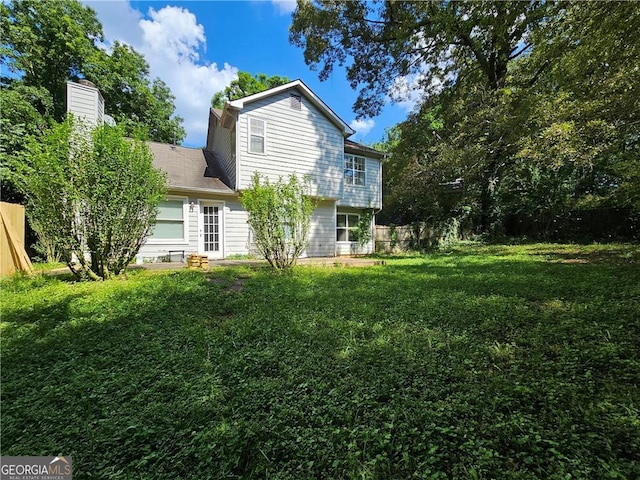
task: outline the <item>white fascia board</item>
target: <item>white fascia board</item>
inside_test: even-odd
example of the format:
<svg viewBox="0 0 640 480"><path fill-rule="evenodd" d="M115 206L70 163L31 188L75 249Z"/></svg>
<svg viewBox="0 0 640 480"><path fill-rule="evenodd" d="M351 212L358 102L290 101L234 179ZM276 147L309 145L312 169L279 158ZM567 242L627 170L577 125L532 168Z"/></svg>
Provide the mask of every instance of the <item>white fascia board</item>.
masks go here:
<svg viewBox="0 0 640 480"><path fill-rule="evenodd" d="M220 118L220 125L224 128L230 129L232 124L237 120L237 114L240 110L230 105L230 103L226 103L223 109L222 114Z"/></svg>
<svg viewBox="0 0 640 480"><path fill-rule="evenodd" d="M278 93L293 88L297 88L320 110L328 117L332 119L336 124L340 126L344 136L347 137L354 134L356 132L343 120L323 101L307 86L300 79L279 86L226 103L234 109L241 110L246 104Z"/></svg>
<svg viewBox="0 0 640 480"><path fill-rule="evenodd" d="M170 192L191 193L208 194L212 195L229 196L238 196L238 191L233 190L228 192L223 192L216 190L209 189L203 188L197 188L186 186L172 185L168 185L167 190Z"/></svg>

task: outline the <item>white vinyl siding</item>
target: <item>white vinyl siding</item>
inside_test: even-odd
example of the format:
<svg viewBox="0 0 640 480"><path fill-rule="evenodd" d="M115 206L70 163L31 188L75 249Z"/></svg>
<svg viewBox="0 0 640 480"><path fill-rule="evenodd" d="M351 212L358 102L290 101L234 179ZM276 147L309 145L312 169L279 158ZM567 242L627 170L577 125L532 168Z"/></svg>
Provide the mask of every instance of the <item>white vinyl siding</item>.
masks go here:
<svg viewBox="0 0 640 480"><path fill-rule="evenodd" d="M224 214L224 225L223 240L225 244L225 256L234 255L246 255L249 251L249 227L247 223L248 215L240 203L239 199L225 199Z"/></svg>
<svg viewBox="0 0 640 480"><path fill-rule="evenodd" d="M266 122L262 119L251 117L249 117L249 153L266 154Z"/></svg>
<svg viewBox="0 0 640 480"><path fill-rule="evenodd" d="M149 239L149 243L188 243L188 217L189 209L187 197L168 196L166 200L160 202L155 224L152 229Z"/></svg>
<svg viewBox="0 0 640 480"><path fill-rule="evenodd" d="M237 189L247 189L250 185L252 177L255 171L275 182L280 177L286 178L295 173L300 178L307 175L311 178L311 195L328 199L339 199L342 194L344 140L340 129L302 95L300 110L291 109L290 91L284 91L246 105L239 116L238 134L240 173ZM265 155L249 153L249 121L255 117L266 120Z"/></svg>
<svg viewBox="0 0 640 480"><path fill-rule="evenodd" d="M350 185L365 186L366 172L365 168L366 162L364 157L349 154L345 154L344 159L344 180L346 185Z"/></svg>
<svg viewBox="0 0 640 480"><path fill-rule="evenodd" d="M216 124L215 129L215 135L213 143L213 150L221 161L231 184L231 186L235 186L236 178L236 153L235 144L236 132L234 127L230 130Z"/></svg>
<svg viewBox="0 0 640 480"><path fill-rule="evenodd" d="M364 158L364 185L346 185L344 178L345 159L344 138L341 131L329 118L301 95L301 111L291 109L291 94L301 93L297 90L281 92L247 104L239 114L237 131L239 174L236 186L240 190L249 188L253 174L257 171L263 176L272 181L277 181L279 177L285 178L294 173L299 177L309 176L311 183L311 195L329 200L338 200L341 207L370 208L381 209L381 164L379 160L357 155L360 159ZM266 154L249 153L249 122L252 117L266 120Z"/></svg>
<svg viewBox="0 0 640 480"><path fill-rule="evenodd" d="M98 89L90 86L69 82L66 89L67 97L67 111L90 126L101 125L103 121L104 111L104 101Z"/></svg>
<svg viewBox="0 0 640 480"><path fill-rule="evenodd" d="M318 203L316 208L313 213L311 220L309 238L309 245L303 255L310 257L325 257L335 255L335 203L332 201L323 201Z"/></svg>
<svg viewBox="0 0 640 480"><path fill-rule="evenodd" d="M185 197L186 207L187 243L183 240L158 242L150 237L139 252L147 261L159 261L170 256L173 261L179 261L182 251L185 256L199 253L199 215L201 202L214 202L220 206L222 210L220 216L221 222L221 242L220 247L225 255L240 253L246 253L246 248L243 248L246 243L242 230L246 230L246 214L236 198L226 196L222 197L211 196L204 199L200 193L193 196ZM189 207L193 202L193 208ZM241 247L236 246L241 243Z"/></svg>

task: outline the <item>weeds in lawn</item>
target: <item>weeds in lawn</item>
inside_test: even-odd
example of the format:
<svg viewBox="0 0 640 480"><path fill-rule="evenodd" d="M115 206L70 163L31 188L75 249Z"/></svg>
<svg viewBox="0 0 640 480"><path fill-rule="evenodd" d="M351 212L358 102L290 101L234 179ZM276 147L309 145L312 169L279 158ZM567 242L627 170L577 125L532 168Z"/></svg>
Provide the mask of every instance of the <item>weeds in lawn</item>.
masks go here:
<svg viewBox="0 0 640 480"><path fill-rule="evenodd" d="M510 247L468 247L426 256L388 259L385 266L352 269L301 267L286 275L274 275L265 268L232 267L208 272L134 272L127 279L99 283L74 283L51 277L19 277L2 282L2 455L72 454L77 478L366 478L640 478L640 346L640 268L635 247L602 248L542 245ZM566 263L562 255L591 259L585 263Z"/></svg>

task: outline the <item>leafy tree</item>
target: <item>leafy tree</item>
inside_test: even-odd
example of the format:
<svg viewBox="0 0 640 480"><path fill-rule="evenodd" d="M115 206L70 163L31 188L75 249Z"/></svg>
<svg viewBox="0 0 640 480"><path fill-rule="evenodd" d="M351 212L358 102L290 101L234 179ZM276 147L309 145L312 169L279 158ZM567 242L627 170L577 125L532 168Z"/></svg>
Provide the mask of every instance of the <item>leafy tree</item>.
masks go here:
<svg viewBox="0 0 640 480"><path fill-rule="evenodd" d="M32 136L37 137L47 130L53 123L52 115L53 107L53 101L48 91L42 87L31 87L15 81L8 81L0 85L0 193L2 201L23 204L25 200L24 196L15 185L8 167L12 162L21 160L25 150L25 138ZM48 261L57 261L57 254L53 245L38 239L28 222L25 241L28 248L33 248Z"/></svg>
<svg viewBox="0 0 640 480"><path fill-rule="evenodd" d="M84 72L87 63L97 50L96 41L104 41L102 29L94 10L76 1L70 0L45 1L37 0L15 0L10 3L0 5L2 36L2 61L7 63L9 70L21 76L25 85L44 88L52 94L55 118L61 121L66 110L65 103L65 84L70 79L76 78Z"/></svg>
<svg viewBox="0 0 640 480"><path fill-rule="evenodd" d="M238 72L238 79L232 81L230 85L223 90L214 94L211 103L212 107L222 109L226 102L264 91L289 82L288 77L272 76L268 76L264 74L258 74L254 76L247 72Z"/></svg>
<svg viewBox="0 0 640 480"><path fill-rule="evenodd" d="M256 172L252 179L252 184L250 188L242 192L241 202L248 213L248 222L253 232L255 244L259 251L273 268L280 270L285 269L295 264L298 258L308 245L308 238L311 216L315 207L311 197L307 196L308 184L292 175L286 183L281 177L276 183L271 183L266 179L262 182L260 175Z"/></svg>
<svg viewBox="0 0 640 480"><path fill-rule="evenodd" d="M26 160L12 163L14 180L27 198L27 215L34 230L58 251L76 277L86 277L94 280L107 279L122 272L135 256L148 234L156 216L157 206L165 193L165 180L163 174L152 166L152 155L143 141L126 139L122 127L101 126L89 133L70 118L56 125L40 139L32 139L27 145Z"/></svg>
<svg viewBox="0 0 640 480"><path fill-rule="evenodd" d="M364 2L301 2L294 16L290 41L305 48L305 60L313 67L322 66L320 77L325 79L335 65L347 65L347 75L353 87L362 86L355 108L359 114L374 115L389 97L397 99L408 93L411 82L425 92L416 109L400 126L385 169L384 202L387 221L414 221L447 222L450 217L470 219L482 232L500 233L508 216L522 215L550 222L575 209L614 206L638 211L640 204L640 123L637 87L640 82L639 44L640 11L629 2ZM462 189L449 189L456 178L463 178Z"/></svg>
<svg viewBox="0 0 640 480"><path fill-rule="evenodd" d="M5 168L9 161L20 156L24 150L25 138L30 135L39 135L51 125L52 121L51 115L53 107L53 102L47 90L42 87L31 87L18 82L12 82L0 86L0 164L0 174L2 181L2 201L20 202L23 198L13 187L10 176Z"/></svg>
<svg viewBox="0 0 640 480"><path fill-rule="evenodd" d="M478 196L478 222L482 230L490 230L496 215L496 193L504 172L506 149L510 144L504 137L504 119L512 118L515 112L508 109L515 104L505 97L509 66L530 48L529 38L554 7L552 3L534 1L514 2L372 2L371 1L300 2L294 15L290 38L292 43L304 48L305 61L314 68L321 64L320 79L327 79L335 64L347 66L347 76L353 88L363 84L354 107L356 113L366 116L377 115L389 96L398 99L407 95L409 88L397 78L411 79L425 92L427 103L422 105L424 114L439 106L444 113L451 104L456 114L444 119L445 126L451 126L452 130L446 141L464 151L462 157L473 161L466 164L474 170L468 174L477 176ZM460 136L455 136L456 122L464 119L466 130L459 127L458 132L473 132ZM424 137L419 144L432 145L433 139ZM502 119L498 123L493 120L495 113Z"/></svg>
<svg viewBox="0 0 640 480"><path fill-rule="evenodd" d="M540 71L548 64L531 93L531 114L525 127L531 133L522 139L517 159L520 165L532 164L555 183L563 182L562 187L573 186L565 195L564 203L580 208L614 206L640 212L640 100L636 91L640 81L640 13L634 4L624 2L588 3L575 2L561 12L535 39L532 54L518 67L529 74Z"/></svg>
<svg viewBox="0 0 640 480"><path fill-rule="evenodd" d="M379 113L398 77L418 75L420 86L432 91L443 85L455 85L459 79L477 70L483 85L494 91L505 86L509 63L528 50L527 38L531 31L545 16L551 7L548 3L536 1L488 2L389 2L360 0L352 1L343 0L334 2L316 1L299 2L290 30L290 42L304 49L305 61L315 69L321 64L320 79L327 79L335 64L347 66L347 76L353 88L364 84L355 105L355 112L364 116L372 116Z"/></svg>
<svg viewBox="0 0 640 480"><path fill-rule="evenodd" d="M183 118L175 115L175 98L167 85L160 78L149 81L149 66L144 57L130 46L115 41L109 55L101 49L95 53L92 62L87 66L85 74L100 90L105 100L107 113L111 114L117 122L125 125L127 133L131 135L137 129L142 127L147 130L149 138L156 141L169 143L175 140L179 142L187 135L182 125Z"/></svg>
<svg viewBox="0 0 640 480"><path fill-rule="evenodd" d="M163 142L180 141L185 137L185 132L181 125L183 119L175 115L174 95L162 80L149 78L149 66L143 57L131 47L115 42L110 54L98 47L98 42L104 40L102 29L94 10L74 0L43 1L39 0L15 0L8 4L0 4L2 39L1 51L2 61L18 79L14 80L28 86L47 89L53 100L53 117L58 121L62 120L66 111L65 90L67 81L87 78L96 84L105 98L107 111L119 122L125 124L129 136L139 127L146 127L150 139Z"/></svg>

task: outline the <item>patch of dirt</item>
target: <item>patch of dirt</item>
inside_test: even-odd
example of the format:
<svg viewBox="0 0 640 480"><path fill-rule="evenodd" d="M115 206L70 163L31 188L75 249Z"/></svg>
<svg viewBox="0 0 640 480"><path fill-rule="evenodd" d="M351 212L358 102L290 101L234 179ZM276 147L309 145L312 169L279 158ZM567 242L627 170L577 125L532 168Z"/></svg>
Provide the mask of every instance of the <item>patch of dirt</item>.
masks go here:
<svg viewBox="0 0 640 480"><path fill-rule="evenodd" d="M238 293L242 291L244 283L244 279L236 279L233 284L226 289L226 292L229 293L231 292Z"/></svg>
<svg viewBox="0 0 640 480"><path fill-rule="evenodd" d="M552 261L565 264L604 264L623 265L636 264L640 263L640 249L622 252L614 250L610 251L606 250L602 251L579 253L556 253L549 256Z"/></svg>
<svg viewBox="0 0 640 480"><path fill-rule="evenodd" d="M560 258L559 263L570 264L585 264L590 263L589 260L582 258L564 258L566 259L561 259Z"/></svg>
<svg viewBox="0 0 640 480"><path fill-rule="evenodd" d="M225 286L225 293L238 293L242 291L245 282L247 277L238 278L232 281L232 282L227 279L218 277L210 278L206 279L210 283L217 285Z"/></svg>

